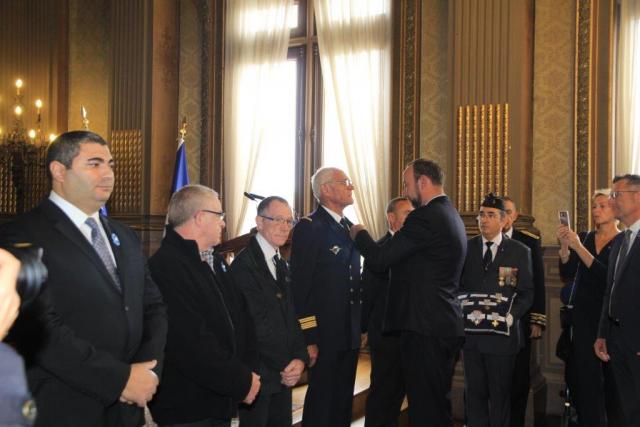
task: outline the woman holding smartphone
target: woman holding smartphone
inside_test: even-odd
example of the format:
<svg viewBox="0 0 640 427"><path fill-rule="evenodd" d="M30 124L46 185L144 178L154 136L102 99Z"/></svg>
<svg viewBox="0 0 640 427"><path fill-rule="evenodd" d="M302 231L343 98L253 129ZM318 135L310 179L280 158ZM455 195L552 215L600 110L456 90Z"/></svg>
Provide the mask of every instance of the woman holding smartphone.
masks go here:
<svg viewBox="0 0 640 427"><path fill-rule="evenodd" d="M573 307L572 314L573 333L569 358L567 363L574 404L577 409L579 426L606 426L608 409L612 400L612 390L605 378L605 368L593 351L593 345L597 337L598 326L606 284L608 260L612 241L619 231L615 217L609 203L609 189L596 191L592 198L592 214L596 230L578 233L574 232L567 223L559 226L557 230L557 236L560 242L560 274L565 281L573 279L575 284L572 300Z"/></svg>

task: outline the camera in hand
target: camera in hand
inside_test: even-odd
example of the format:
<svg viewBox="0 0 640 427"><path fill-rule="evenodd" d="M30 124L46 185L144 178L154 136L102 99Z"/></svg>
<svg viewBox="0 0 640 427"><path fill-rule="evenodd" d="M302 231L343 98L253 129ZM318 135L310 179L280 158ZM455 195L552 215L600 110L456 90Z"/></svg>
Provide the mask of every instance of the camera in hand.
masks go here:
<svg viewBox="0 0 640 427"><path fill-rule="evenodd" d="M23 307L29 304L38 296L41 291L43 283L47 280L48 274L48 270L42 261L43 249L32 245L31 243L17 243L4 248L17 258L21 263L21 265L17 281L16 289L21 299Z"/></svg>

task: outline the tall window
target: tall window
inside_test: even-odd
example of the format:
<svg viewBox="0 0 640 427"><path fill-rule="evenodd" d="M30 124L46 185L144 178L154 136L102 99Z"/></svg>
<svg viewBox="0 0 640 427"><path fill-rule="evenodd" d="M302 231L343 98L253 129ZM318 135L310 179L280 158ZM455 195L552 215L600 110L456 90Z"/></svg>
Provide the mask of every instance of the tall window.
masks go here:
<svg viewBox="0 0 640 427"><path fill-rule="evenodd" d="M250 8L250 19L245 18L241 25L252 25L259 34L253 39L252 53L258 47L264 51L266 43L281 44L281 32L286 29L286 44L280 60L274 55L256 56L255 62L242 62L234 90L228 83L229 63L225 72L225 97L235 96L239 99L225 99L225 151L226 208L229 213L228 234L230 238L246 233L254 226L256 204L239 196L245 191L265 196L278 195L287 198L300 216L309 213L314 207L309 178L319 166L335 166L347 171L356 186L356 209L350 207L344 213L354 221L364 220L370 227L377 216L384 222L384 207L381 200L388 198L388 191L389 99L390 0L314 0L316 4L306 0L297 0L286 10L287 0L271 0L271 7L262 9ZM349 20L339 25L354 26L355 36L368 30L362 23L367 19L385 17L386 32L371 45L360 43L358 37L344 41L350 47L340 54L338 45L324 47L335 63L326 62L328 55L323 57L322 66L331 68L331 87L327 87L320 65L323 46L318 39L316 15L320 1L338 8L347 5ZM383 106L372 117L370 101L371 79L383 82L380 96L373 101ZM255 2L251 0L234 0L227 3L235 8ZM246 43L241 39L231 39L227 29L226 49L236 48L229 43ZM366 103L355 109L347 100L357 96ZM351 82L349 90L341 89L336 83L336 78ZM382 127L387 135L384 141L371 135L379 134ZM345 17L333 13L330 24ZM327 32L333 30L325 19L322 29ZM263 109L255 107L265 99L269 100ZM278 7L285 9L285 16L274 12ZM240 21L232 21L228 12L227 27ZM228 120L229 112L242 120ZM264 60L274 61L266 70ZM337 89L343 94L343 98L334 96Z"/></svg>
<svg viewBox="0 0 640 427"><path fill-rule="evenodd" d="M614 168L614 174L635 173L640 173L640 0L622 0L619 5L615 61L615 96L614 111L615 121L613 150Z"/></svg>

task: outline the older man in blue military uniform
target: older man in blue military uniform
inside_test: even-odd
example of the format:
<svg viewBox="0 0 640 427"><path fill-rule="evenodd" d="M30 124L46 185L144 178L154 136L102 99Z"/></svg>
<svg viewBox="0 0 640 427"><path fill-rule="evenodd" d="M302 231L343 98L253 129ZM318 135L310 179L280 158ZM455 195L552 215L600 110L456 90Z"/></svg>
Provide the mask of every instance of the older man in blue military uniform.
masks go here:
<svg viewBox="0 0 640 427"><path fill-rule="evenodd" d="M360 339L361 324L360 255L350 239L348 230L352 223L343 215L343 210L353 203L352 193L354 188L348 177L342 170L334 168L320 168L312 178L312 190L320 205L317 210L307 217L303 218L293 231L291 254L292 286L296 311L304 334L310 360L309 385L304 404L303 423L304 427L323 426L339 427L350 425L354 383Z"/></svg>

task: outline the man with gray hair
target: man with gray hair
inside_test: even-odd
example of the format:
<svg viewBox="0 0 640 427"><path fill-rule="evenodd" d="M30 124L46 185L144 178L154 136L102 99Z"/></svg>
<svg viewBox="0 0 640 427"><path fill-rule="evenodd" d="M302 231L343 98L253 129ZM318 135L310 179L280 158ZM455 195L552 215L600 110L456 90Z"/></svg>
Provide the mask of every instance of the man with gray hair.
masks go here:
<svg viewBox="0 0 640 427"><path fill-rule="evenodd" d="M361 321L360 256L349 237L349 229L352 224L343 214L344 209L353 203L353 184L342 170L328 167L319 169L312 178L312 189L320 205L312 214L302 219L294 229L292 239L291 262L294 301L299 321L303 331L310 360L309 385L304 404L303 423L304 427L323 426L341 427L350 425L354 382L360 343Z"/></svg>
<svg viewBox="0 0 640 427"><path fill-rule="evenodd" d="M223 269L213 269L202 257L202 253L219 244L225 223L220 201L216 192L204 185L188 185L175 192L169 203L166 234L159 249L149 261L151 273L163 295L168 309L169 325L163 383L150 406L154 419L161 426L229 426L239 402L252 404L260 388L260 378L255 372L255 336L244 300Z"/></svg>
<svg viewBox="0 0 640 427"><path fill-rule="evenodd" d="M280 252L280 247L287 242L291 229L295 223L291 208L285 199L277 196L270 196L261 201L258 206L256 219L257 233L251 237L248 246L237 255L230 270L236 284L242 291L245 297L256 328L260 358L260 372L262 385L260 395L251 406L241 407L239 416L242 427L290 427L292 423L292 397L291 388L298 382L308 360L307 351L301 329L296 317L291 290L291 281L289 267Z"/></svg>

